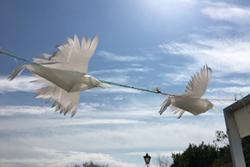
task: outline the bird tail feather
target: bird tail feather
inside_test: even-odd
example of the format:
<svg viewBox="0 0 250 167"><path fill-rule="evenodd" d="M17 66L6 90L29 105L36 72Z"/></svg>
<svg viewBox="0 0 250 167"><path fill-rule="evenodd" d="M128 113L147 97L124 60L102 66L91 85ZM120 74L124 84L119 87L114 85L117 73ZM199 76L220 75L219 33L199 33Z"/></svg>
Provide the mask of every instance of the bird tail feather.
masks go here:
<svg viewBox="0 0 250 167"><path fill-rule="evenodd" d="M167 97L161 105L160 112L159 110L160 115L166 110L169 105L170 107L171 101L171 97Z"/></svg>
<svg viewBox="0 0 250 167"><path fill-rule="evenodd" d="M20 65L22 66L18 66L11 74L8 78L10 80L12 80L19 75L24 71L26 66L24 65Z"/></svg>

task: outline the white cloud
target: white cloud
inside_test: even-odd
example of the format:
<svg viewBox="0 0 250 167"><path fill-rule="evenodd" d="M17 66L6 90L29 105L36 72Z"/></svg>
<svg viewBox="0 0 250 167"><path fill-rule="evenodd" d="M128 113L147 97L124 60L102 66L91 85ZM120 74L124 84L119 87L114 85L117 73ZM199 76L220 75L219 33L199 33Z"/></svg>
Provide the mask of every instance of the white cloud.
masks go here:
<svg viewBox="0 0 250 167"><path fill-rule="evenodd" d="M132 64L131 65L131 66L136 67L142 67L142 64L134 63Z"/></svg>
<svg viewBox="0 0 250 167"><path fill-rule="evenodd" d="M216 25L209 26L205 29L199 30L201 29L198 29L196 30L201 31L205 33L212 34L217 34L221 36L226 35L228 35L226 34L234 31L234 28L232 26L226 25L222 24L224 25L220 25L214 24ZM196 35L194 34L194 36L198 36ZM191 34L190 36L192 36Z"/></svg>
<svg viewBox="0 0 250 167"><path fill-rule="evenodd" d="M233 73L231 72L248 73L250 70L250 61L249 57L250 53L250 41L239 38L230 38L218 39L206 37L202 37L196 38L188 42L175 42L163 44L159 46L164 52L193 58L195 60L195 65L200 67L207 63L213 70L224 74ZM193 66L194 64L190 63L190 66Z"/></svg>
<svg viewBox="0 0 250 167"><path fill-rule="evenodd" d="M146 123L143 121L134 120L128 119L115 119L117 118L109 119L105 119L97 118L99 119L91 118L82 118L80 119L75 119L74 121L70 120L62 120L62 121L59 126L74 126L91 125L118 125L133 124L137 124Z"/></svg>
<svg viewBox="0 0 250 167"><path fill-rule="evenodd" d="M7 77L0 77L0 93L9 92L21 91L24 92L31 92L37 89L40 85L38 83L30 82L36 80L36 78L32 76L20 76L11 81L8 80Z"/></svg>
<svg viewBox="0 0 250 167"><path fill-rule="evenodd" d="M157 113L158 106L151 106L154 102L147 102L143 97L143 101L139 100L137 101L131 100L131 103L125 104L119 107L115 106L111 109L107 106L97 103L85 103L81 105L79 112L74 118L66 117L53 112L48 112L42 115L36 115L33 117L26 117L18 115L14 115L6 119L1 119L0 124L0 148L0 163L6 166L16 167L29 166L35 167L46 166L64 166L69 163L91 160L101 163L107 163L112 167L130 167L135 165L129 163L124 160L120 161L116 157L117 152L122 153L143 151L156 152L156 148L160 152L165 153L173 150L177 151L181 150L187 146L189 142L195 143L199 143L203 140L208 143L213 139L215 130L224 128L224 118L213 115L207 115L195 117L187 114L180 120L176 119L173 113L167 111L162 117ZM16 107L16 109L25 113L26 109L30 110L30 107ZM44 108L33 108L34 111L43 112ZM137 154L134 158L141 159L141 155ZM5 106L5 112L10 111ZM14 107L10 108L10 110L14 110Z"/></svg>
<svg viewBox="0 0 250 167"><path fill-rule="evenodd" d="M124 162L120 160L114 159L111 155L107 154L99 153L91 153L72 151L62 151L58 150L50 149L36 147L31 150L33 154L37 154L41 156L39 157L23 158L0 158L0 162L1 166L22 167L26 166L41 167L49 166L58 167L64 167L68 165L79 164L79 165L85 162L91 161L101 165L108 165L111 167L135 167L135 165L130 163Z"/></svg>
<svg viewBox="0 0 250 167"><path fill-rule="evenodd" d="M224 93L228 93L232 95L236 94L236 95L241 93L244 94L249 94L250 90L250 86L231 86L227 87L223 86L225 87L211 88L207 91L211 93L215 92L220 93L220 92Z"/></svg>
<svg viewBox="0 0 250 167"><path fill-rule="evenodd" d="M97 128L93 129L89 128L75 128L71 127L70 131L65 128L61 127L61 131L57 128L50 131L54 134L46 133L44 128L40 129L40 134L43 130L44 136L38 135L34 135L37 133L28 133L27 135L21 136L15 135L15 139L11 138L9 141L16 144L22 144L33 146L38 145L41 147L51 146L51 148L57 149L61 148L66 150L70 149L85 150L89 152L94 152L98 151L102 152L114 150L118 150L123 151L131 149L135 150L139 150L147 148L150 150L160 149L165 150L171 149L180 150L186 147L190 142L195 143L199 143L202 141L211 142L214 137L214 133L218 128L221 129L222 125L224 125L223 119L216 119L222 121L216 123L212 119L200 121L194 120L187 121L187 116L185 120L180 120L172 121L166 124L162 123L136 124L133 126L124 126L104 128ZM69 146L69 140L71 144Z"/></svg>
<svg viewBox="0 0 250 167"><path fill-rule="evenodd" d="M105 58L105 59L113 61L123 62L138 61L146 60L148 58L146 57L138 56L134 56L120 55L106 51L101 51L97 53L99 54L98 55Z"/></svg>
<svg viewBox="0 0 250 167"><path fill-rule="evenodd" d="M201 12L212 19L216 20L225 21L238 24L249 24L250 22L249 17L250 19L250 7L237 6L237 5L225 3L214 3L210 2L207 7L203 8Z"/></svg>
<svg viewBox="0 0 250 167"><path fill-rule="evenodd" d="M234 100L234 96L231 95L227 93L223 92L212 92L210 93L209 89L207 95L205 95L204 99L209 99L213 104L214 106L211 111L213 112L210 112L204 113L207 114L213 114L222 116L223 114L222 110L227 106L228 106L235 102ZM216 112L214 112L212 111L214 111Z"/></svg>
<svg viewBox="0 0 250 167"><path fill-rule="evenodd" d="M0 116L9 116L17 114L30 114L35 115L40 114L47 113L52 111L52 108L47 107L35 106L26 106L22 105L24 106L1 106L0 111Z"/></svg>
<svg viewBox="0 0 250 167"><path fill-rule="evenodd" d="M157 113L155 108L142 107L134 108L123 106L124 110L117 112L116 108L110 111L80 111L82 116L71 118L64 117L57 114L48 113L42 117L24 118L14 119L12 118L1 122L0 131L9 131L9 135L11 133L20 132L16 134L12 134L16 137L9 139L9 142L25 143L29 145L40 145L41 147L45 147L49 145L56 149L61 148L70 149L68 148L88 150L92 152L110 150L116 149L123 150L134 148L142 149L143 148L149 147L154 149L164 147L166 142L169 143L168 147L179 149L186 146L190 142L199 142L203 140L209 141L217 127L225 124L222 122L211 124L209 123L213 120L205 121L201 115L200 119L191 119L195 117L188 114L181 120L176 119L173 113L167 111L162 117ZM101 127L103 128L91 128L93 125ZM78 143L88 143L87 145L83 144L79 147ZM148 119L152 120L149 123L145 124ZM67 145L68 141L75 144ZM171 134L171 137L164 135L166 134ZM38 135L37 129L42 135ZM183 129L185 129L185 133L182 133ZM22 110L26 110L23 106ZM178 142L178 146L174 143ZM5 141L0 140L0 143Z"/></svg>
<svg viewBox="0 0 250 167"><path fill-rule="evenodd" d="M145 67L141 67L139 68L127 68L121 69L123 68L115 69L110 69L98 70L90 72L90 74L97 74L112 73L122 73L137 72L147 72L151 70L150 68Z"/></svg>
<svg viewBox="0 0 250 167"><path fill-rule="evenodd" d="M183 89L188 81L189 81L190 77L188 74L185 73L188 71L179 71L181 72L167 73L157 75L163 80L161 81L164 81L170 83L172 85L176 85L183 84Z"/></svg>
<svg viewBox="0 0 250 167"><path fill-rule="evenodd" d="M126 75L121 75L123 76L119 75L117 76L115 75L111 76L105 77L100 77L99 79L107 81L119 83L124 83L122 84L127 83L128 83L130 78L130 77Z"/></svg>
<svg viewBox="0 0 250 167"><path fill-rule="evenodd" d="M144 0L143 3L143 7L147 9L147 12L154 14L156 13L158 17L154 19L158 19L162 17L170 12L172 13L174 12L173 10L184 8L181 10L185 10L184 7L192 7L196 5L198 1L196 0L177 0L173 1L159 0L153 0L155 1L148 0ZM167 17L166 15L165 17Z"/></svg>
<svg viewBox="0 0 250 167"><path fill-rule="evenodd" d="M231 84L237 86L246 86L250 84L250 79L246 78L235 78L231 77L231 78L224 79L220 78L217 78L213 79L213 81L219 83L228 85Z"/></svg>
<svg viewBox="0 0 250 167"><path fill-rule="evenodd" d="M96 93L107 93L112 94L125 93L129 93L136 94L141 93L141 91L133 89L120 87L116 86L112 86L112 84L110 88L101 89L101 88L89 90L88 92L91 92L89 91Z"/></svg>

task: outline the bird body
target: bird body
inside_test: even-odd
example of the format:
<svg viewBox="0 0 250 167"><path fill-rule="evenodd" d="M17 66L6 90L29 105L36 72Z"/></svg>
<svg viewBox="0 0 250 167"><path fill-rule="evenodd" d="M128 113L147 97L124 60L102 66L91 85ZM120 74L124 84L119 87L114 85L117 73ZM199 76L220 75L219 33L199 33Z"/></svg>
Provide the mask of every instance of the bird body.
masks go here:
<svg viewBox="0 0 250 167"><path fill-rule="evenodd" d="M181 96L171 96L166 100L170 100L169 105L177 106L181 109L189 112L195 115L206 112L209 108L209 101L207 99L203 99L192 97L185 95Z"/></svg>
<svg viewBox="0 0 250 167"><path fill-rule="evenodd" d="M207 88L207 86L211 76L211 70L208 66L204 66L201 70L200 72L193 76L191 80L188 84L186 88L186 93L181 95L174 95L167 97L163 103L162 102L161 108L159 112L161 114L170 106L171 108L174 112L179 114L178 117L179 118L182 116L185 111L192 113L194 115L198 115L207 111L213 107L213 105L210 101L206 99L202 99L201 97L205 92Z"/></svg>
<svg viewBox="0 0 250 167"><path fill-rule="evenodd" d="M94 77L84 73L74 71L70 71L66 70L51 68L42 66L44 65L30 64L28 64L24 66L27 69L31 72L41 77L62 88L68 92L80 91L85 90L86 86L88 86L89 89L95 87L103 87L101 82Z"/></svg>

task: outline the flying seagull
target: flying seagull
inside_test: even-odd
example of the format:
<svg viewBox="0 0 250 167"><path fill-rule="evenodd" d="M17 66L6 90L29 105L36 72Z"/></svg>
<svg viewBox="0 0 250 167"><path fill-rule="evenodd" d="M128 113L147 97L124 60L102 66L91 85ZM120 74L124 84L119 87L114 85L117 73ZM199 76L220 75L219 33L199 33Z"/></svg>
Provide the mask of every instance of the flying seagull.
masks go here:
<svg viewBox="0 0 250 167"><path fill-rule="evenodd" d="M161 106L160 111L159 110L160 116L170 105L170 107L174 113L178 114L178 119L182 116L185 111L192 113L193 115L197 115L203 113L207 111L213 107L213 105L209 100L205 99L201 99L201 98L204 94L206 91L212 73L212 69L206 65L201 69L201 71L197 73L196 73L188 83L186 87L185 93L181 95L172 95L168 96Z"/></svg>
<svg viewBox="0 0 250 167"><path fill-rule="evenodd" d="M33 74L38 78L33 82L38 82L43 84L44 86L37 90L37 98L47 99L52 101L53 103L52 107L55 107L55 110L65 115L69 112L73 117L77 111L77 109L79 104L80 92L89 89L97 87L105 88L110 86L108 84L104 83L92 76L88 74L88 64L90 59L93 55L96 49L99 40L96 35L93 40L90 39L86 40L83 36L81 43L75 34L74 38L69 38L65 44L58 46L57 50L52 56L47 54L43 54L41 58L37 58L33 59L33 62L28 63L21 66L17 67L9 77L10 80L12 80L25 69L29 70Z"/></svg>

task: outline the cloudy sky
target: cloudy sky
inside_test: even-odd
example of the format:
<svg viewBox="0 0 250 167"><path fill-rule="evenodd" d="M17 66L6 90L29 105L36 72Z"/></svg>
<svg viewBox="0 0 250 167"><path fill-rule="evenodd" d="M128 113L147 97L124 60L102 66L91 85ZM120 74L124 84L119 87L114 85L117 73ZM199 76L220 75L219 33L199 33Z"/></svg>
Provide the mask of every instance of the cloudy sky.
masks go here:
<svg viewBox="0 0 250 167"><path fill-rule="evenodd" d="M102 0L76 0L72 1L60 0L31 1L1 0L0 11L0 47L6 48L29 60L43 53L54 53L56 45L64 43L68 37L75 35L90 37L99 36L100 42L95 54L90 62L89 69L90 73L98 78L130 85L148 88L160 87L162 91L173 93L182 93L190 77L206 63L213 69L213 78L205 97L212 99L229 99L240 98L250 93L250 57L250 2L238 0L218 1L178 0L174 1L156 0ZM158 156L169 156L173 152L178 152L186 148L189 143L212 142L216 130L225 130L224 119L222 109L234 101L213 101L215 109L196 117L186 113L179 121L171 111L165 112L161 117L158 113L159 107L165 97L117 87L106 90L94 89L81 94L81 103L77 114L73 117L60 115L52 110L49 103L34 98L34 90L40 86L29 82L34 78L27 72L10 83L6 80L7 76L20 62L4 57L0 57L0 167L59 167L91 160L101 164L108 164L112 167L142 167L144 163L142 157L148 151L154 158Z"/></svg>

